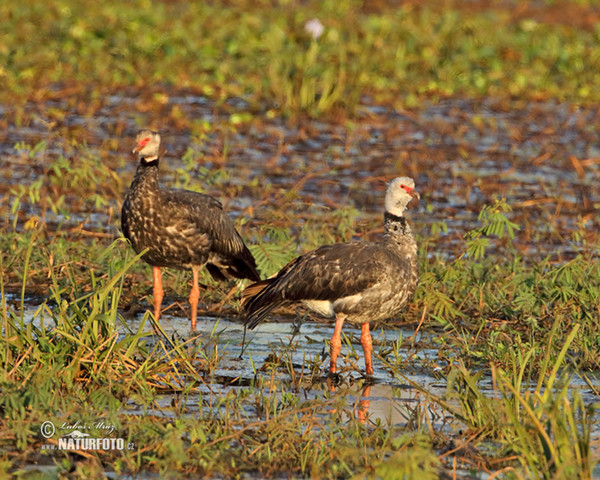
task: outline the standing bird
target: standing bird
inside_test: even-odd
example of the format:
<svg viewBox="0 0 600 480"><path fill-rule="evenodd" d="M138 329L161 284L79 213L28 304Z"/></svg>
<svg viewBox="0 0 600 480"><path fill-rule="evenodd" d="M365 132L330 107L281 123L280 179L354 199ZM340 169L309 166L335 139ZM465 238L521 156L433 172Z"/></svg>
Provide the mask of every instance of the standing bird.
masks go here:
<svg viewBox="0 0 600 480"><path fill-rule="evenodd" d="M192 270L193 280L189 300L191 307L191 327L195 330L199 297L198 272L205 265L215 280L225 280L229 278L246 278L256 282L260 280L255 260L223 209L221 203L210 196L187 190L164 189L159 187L158 177L159 152L161 139L157 132L146 129L138 132L133 153L139 153L140 162L129 190L123 203L121 219L124 236L129 239L135 252L139 253L147 249L142 258L153 267L154 285L153 291L154 317L159 320L163 292L160 267L169 267Z"/></svg>
<svg viewBox="0 0 600 480"><path fill-rule="evenodd" d="M336 373L336 361L341 349L341 329L345 320L357 324L362 324L361 343L363 347L367 374L373 376L372 355L372 341L368 322L389 318L398 313L414 292L419 279L416 243L404 214L407 205L413 198L420 199L412 178L400 177L390 182L386 192L384 222L385 234L380 242L356 242L323 246L297 258L285 266L273 277L250 285L244 292L245 324L251 329L255 327L276 307L293 302L302 302L305 306L323 316L337 319L330 345L330 373Z"/></svg>

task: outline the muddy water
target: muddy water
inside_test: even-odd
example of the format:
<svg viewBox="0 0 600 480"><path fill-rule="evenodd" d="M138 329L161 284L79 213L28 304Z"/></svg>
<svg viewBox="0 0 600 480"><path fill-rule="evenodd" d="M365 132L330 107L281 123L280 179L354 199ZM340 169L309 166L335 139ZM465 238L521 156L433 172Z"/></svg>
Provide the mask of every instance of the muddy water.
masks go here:
<svg viewBox="0 0 600 480"><path fill-rule="evenodd" d="M326 323L304 322L299 327L288 319L262 323L255 330L247 332L246 345L242 356L243 327L238 319L233 319L199 316L196 331L191 331L189 320L180 316L162 315L160 325L168 338L176 338L179 342L192 341L208 344L218 353L219 360L215 369L208 375L204 375L197 395L190 395L187 399L186 412L191 415L211 398L218 399L233 390L253 385L258 375L271 376L264 368L275 356L282 360L276 374L278 383L292 385L293 381L284 365L290 363L298 375L316 365L317 371L316 382L301 382L301 397L322 400L339 394L352 412L371 422L381 421L390 426L403 426L409 421L414 421L414 408L419 405L431 408L431 423L437 426L454 424L451 420L429 402L422 391L441 398L447 388L440 371L448 364L436 360L436 349L431 347L415 349L405 347L398 349L399 359L390 354L384 361L376 355L380 350L412 336L415 332L402 328L387 327L373 330L375 375L368 382L364 382L364 361L359 341L361 330L349 324L344 327L342 352L338 361L339 381L332 384L328 380L328 342L334 327ZM159 339L147 318L140 314L118 324L118 331L122 337L142 331L147 334L144 341L153 346ZM28 302L24 310L24 324L32 323L39 328L43 322L45 328L54 328L48 308L43 305L36 306ZM166 407L164 414L168 416L174 396L169 394L157 398L156 405ZM18 310L19 300L13 295L6 295L10 313ZM431 343L431 336L418 334L416 338L418 344ZM128 413L144 413L132 404ZM432 376L437 370L441 375Z"/></svg>
<svg viewBox="0 0 600 480"><path fill-rule="evenodd" d="M164 315L161 319L161 325L168 337L176 337L183 341L194 338L203 343L211 338L220 357L217 367L199 388L204 398L219 397L226 394L228 390L240 388L253 384L257 375L271 376L264 369L265 364L272 363L274 355L281 360L277 373L277 381L292 386L293 382L284 364L291 363L297 376L317 364L320 380L315 384L303 383L298 393L301 397L321 399L339 395L354 414L371 422L380 421L389 426L405 426L408 421L415 423L415 411L426 409L429 413L425 416L437 429L464 428L457 419L450 418L430 397L445 398L447 388L445 374L447 362L438 360L434 334L417 334L415 347L405 340L414 336L414 331L389 325L373 331L375 376L367 383L363 382L364 364L360 342L360 329L347 324L342 333L346 337L338 363L342 381L337 388L327 387L328 341L333 331L333 324L306 322L301 324L299 332L294 323L286 319L261 324L247 335L247 344L242 358L240 358L243 328L239 321L212 317L198 317L197 332L190 331L189 320L181 317ZM598 400L583 379L575 377L570 382L571 391L578 390L588 404ZM388 350L396 341L403 345L398 351L399 358L395 359L393 354L380 357L378 353ZM138 317L133 321L128 321L126 328L121 327L121 332L137 331L143 317ZM492 382L490 378L481 382L481 391L495 397ZM197 410L199 402L197 395L187 398L189 414ZM173 401L172 395L166 395L161 401L166 407ZM143 328L152 336L152 327L147 323ZM595 429L594 437L600 438L600 425ZM600 380L591 378L596 388L600 388ZM535 385L530 385L531 390L535 390Z"/></svg>

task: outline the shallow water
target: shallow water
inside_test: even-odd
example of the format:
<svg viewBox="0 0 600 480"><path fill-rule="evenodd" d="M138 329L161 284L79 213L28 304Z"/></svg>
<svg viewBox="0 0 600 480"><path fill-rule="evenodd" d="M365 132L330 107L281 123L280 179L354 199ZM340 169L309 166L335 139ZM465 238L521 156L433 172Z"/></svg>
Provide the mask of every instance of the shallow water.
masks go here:
<svg viewBox="0 0 600 480"><path fill-rule="evenodd" d="M364 363L359 339L361 330L349 324L344 326L342 352L338 360L341 382L332 385L327 379L328 357L328 342L333 330L333 324L306 321L298 329L289 317L263 323L247 334L247 343L241 360L243 327L238 319L199 316L196 330L191 332L189 318L166 313L161 318L160 325L166 336L179 342L195 341L207 346L203 350L218 352L219 359L216 368L208 374L198 372L200 381L192 393L183 397L175 393L158 395L153 404L152 415L173 419L180 415L195 415L214 412L223 407L220 401L233 391L250 388L254 395L270 395L272 384L263 391L257 378L261 376L268 380L276 376L275 395L290 394L303 399L323 401L323 409L316 415L329 416L336 411L331 405L344 405L343 418L354 417L367 425L381 424L392 429L427 427L453 436L467 427L434 399L443 399L454 408L459 406L445 395L447 387L445 373L448 364L437 357L436 333L417 333L415 343L407 341L415 332L402 326L389 325L373 330L375 374L371 382L363 381ZM119 320L118 331L122 336L139 331L143 321L142 330L149 335L143 340L151 345L159 341L145 313ZM47 306L35 306L29 299L25 304L23 323L54 328ZM587 405L597 403L598 398L581 378L572 377L569 384L570 392L579 391ZM319 372L316 383L301 382L295 386L289 370L290 363L297 378L315 365ZM478 384L484 394L496 397L491 376L484 376ZM123 413L133 415L146 415L148 408L130 402ZM484 479L489 476L485 472L459 471L459 477ZM18 312L19 299L13 295L7 295L10 312ZM595 424L591 431L592 444L600 442L600 424ZM281 360L278 368L262 368L272 360L273 354L279 356ZM590 378L596 389L600 389L600 373L590 373ZM383 354L395 341L402 345L394 354ZM257 415L249 401L244 408L250 416ZM155 478L152 474L143 473L138 478ZM526 389L535 390L535 385L524 385ZM600 464L594 473L600 476Z"/></svg>
<svg viewBox="0 0 600 480"><path fill-rule="evenodd" d="M430 397L445 398L447 389L445 373L448 363L438 359L434 333L417 333L414 343L407 340L413 338L414 330L389 325L372 330L374 375L368 382L364 382L364 361L359 340L362 331L350 324L344 325L342 351L337 363L341 382L332 384L327 381L329 341L333 331L333 324L307 321L298 326L289 318L277 317L277 321L262 322L255 330L247 332L245 349L241 359L243 326L238 319L198 316L196 331L191 331L189 319L175 315L164 314L159 324L167 337L176 339L181 343L188 341L211 345L219 358L216 368L209 374L201 374L203 380L196 394L186 397L185 413L193 414L200 408L211 408L211 397L215 403L229 391L255 385L257 376L271 376L273 371L263 369L276 356L281 360L277 372L277 382L292 387L293 381L286 366L292 364L296 377L300 377L315 364L320 372L317 383L301 385L297 394L304 398L319 399L340 395L354 414L370 422L380 422L391 427L400 427L415 419L415 409L428 409L429 421L437 428L463 428L459 421L448 416ZM159 340L146 314L120 320L117 331L123 336L141 331L148 333L144 341L151 345ZM47 307L28 304L25 308L24 324L32 323L39 327L42 321L47 328L53 328L53 322L48 320ZM596 403L598 398L581 377L570 378L570 391L578 390L587 405ZM170 407L175 397L172 393L158 397L157 406L164 406L163 416L176 415ZM482 393L492 396L496 396L491 376L486 376L478 383ZM590 372L588 377L595 389L600 389L600 372ZM395 353L379 355L395 343L401 345ZM592 437L600 441L600 423L593 428ZM128 414L144 413L136 405L131 404ZM8 303L16 306L18 302L14 295L7 295ZM529 388L533 392L537 385L531 384Z"/></svg>
<svg viewBox="0 0 600 480"><path fill-rule="evenodd" d="M348 398L349 404L353 404L358 399L372 401L369 407L369 414L392 425L402 422L402 403L426 402L419 389L437 397L445 397L446 384L443 372L448 365L437 359L433 341L435 334L417 334L417 343L425 346L411 347L404 344L399 350L400 366L387 367L384 361L377 354L383 348L397 341L401 343L413 335L415 331L389 326L372 331L374 347L374 374L370 391L366 397L362 395L364 386L359 380L363 379L364 363L360 341L361 330L349 324L344 326L342 333L346 338L343 342L341 355L337 363L345 385L356 385L356 393ZM160 323L168 337L175 336L183 341L195 337L206 340L209 336L215 340L221 359L212 377L224 379L236 379L236 384L249 385L256 374L273 354L290 359L295 371L299 372L314 362L321 365L322 374L324 379L329 365L328 356L328 342L333 331L333 324L306 322L302 324L299 333L293 334L295 326L290 320L263 323L247 334L247 343L242 360L240 358L243 327L238 321L199 316L196 333L190 330L189 319L165 315ZM574 377L569 385L573 389L579 389L587 403L598 400L582 379ZM494 394L491 377L482 381L481 385L483 393ZM290 382L290 375L280 371L278 381ZM137 331L140 319L126 323L132 330ZM600 389L600 378L591 377L594 385ZM144 329L152 335L152 326L146 325ZM600 439L600 424L596 432ZM352 341L352 349L348 346L347 341Z"/></svg>

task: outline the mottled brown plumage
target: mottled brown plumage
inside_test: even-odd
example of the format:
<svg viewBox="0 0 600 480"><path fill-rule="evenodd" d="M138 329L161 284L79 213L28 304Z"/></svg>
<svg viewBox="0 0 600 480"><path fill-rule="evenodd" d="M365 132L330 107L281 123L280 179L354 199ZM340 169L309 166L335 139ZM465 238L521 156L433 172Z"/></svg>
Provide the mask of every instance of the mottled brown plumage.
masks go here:
<svg viewBox="0 0 600 480"><path fill-rule="evenodd" d="M344 321L362 325L361 341L364 349L367 375L373 373L371 358L371 337L369 331L369 322L390 318L401 310L415 290L419 277L417 265L417 247L409 225L403 214L406 206L412 198L418 198L418 194L414 189L414 181L407 177L401 177L390 182L386 195L386 211L384 217L385 234L381 241L372 243L358 242L324 246L298 257L287 265L276 276L249 286L244 293L246 325L252 329L275 308L293 302L301 302L324 317L336 317L336 324L331 343L331 373L336 372L336 359L341 347L340 332Z"/></svg>
<svg viewBox="0 0 600 480"><path fill-rule="evenodd" d="M256 281L260 280L253 257L219 202L210 196L191 191L159 188L158 179L160 137L158 133L143 129L137 136L134 152L140 154L140 162L122 208L122 227L125 237L129 239L137 254L147 249L142 258L154 268L154 317L159 318L163 293L160 276L160 267L191 269L193 273L193 284L190 296L192 328L195 328L199 293L198 282L198 271L204 265L216 281L232 278L246 278Z"/></svg>

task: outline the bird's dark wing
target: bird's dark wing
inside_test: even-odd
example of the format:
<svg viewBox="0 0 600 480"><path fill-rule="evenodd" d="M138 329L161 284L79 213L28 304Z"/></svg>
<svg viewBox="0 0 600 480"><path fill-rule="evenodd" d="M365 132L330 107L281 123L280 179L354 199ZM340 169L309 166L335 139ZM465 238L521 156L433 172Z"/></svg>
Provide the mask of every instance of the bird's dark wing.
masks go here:
<svg viewBox="0 0 600 480"><path fill-rule="evenodd" d="M340 298L357 294L378 283L382 269L385 269L385 261L387 253L376 244L353 243L324 246L300 256L282 268L276 276L249 287L254 296L246 295L247 299L245 303L246 323L253 329L272 309L285 303L306 300L325 300L334 301ZM262 283L266 285L260 290Z"/></svg>
<svg viewBox="0 0 600 480"><path fill-rule="evenodd" d="M181 224L182 231L192 232L190 242L196 236L207 236L209 241L209 250L208 254L209 262L214 259L213 265L208 269L215 279L220 280L229 276L240 278L248 278L256 281L260 279L256 269L256 262L219 201L210 196L191 191L179 190L165 190L163 199L165 207L173 214L172 222Z"/></svg>
<svg viewBox="0 0 600 480"><path fill-rule="evenodd" d="M370 244L358 243L329 245L321 247L300 257L286 266L278 277L277 286L286 299L293 301L304 300L334 300L341 297L356 294L370 287L378 281L379 263L376 257L377 249Z"/></svg>

